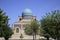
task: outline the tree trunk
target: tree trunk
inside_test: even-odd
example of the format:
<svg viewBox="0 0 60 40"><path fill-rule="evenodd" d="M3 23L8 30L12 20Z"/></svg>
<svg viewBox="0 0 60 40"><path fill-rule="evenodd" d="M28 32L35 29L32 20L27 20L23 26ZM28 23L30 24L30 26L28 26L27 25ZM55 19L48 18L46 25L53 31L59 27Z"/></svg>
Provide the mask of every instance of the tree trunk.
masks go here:
<svg viewBox="0 0 60 40"><path fill-rule="evenodd" d="M56 28L56 36L55 40L59 40L59 37L58 28Z"/></svg>
<svg viewBox="0 0 60 40"><path fill-rule="evenodd" d="M33 35L33 40L34 40L34 33Z"/></svg>
<svg viewBox="0 0 60 40"><path fill-rule="evenodd" d="M59 37L56 37L56 40L59 40Z"/></svg>
<svg viewBox="0 0 60 40"><path fill-rule="evenodd" d="M49 40L49 37L47 37L47 40Z"/></svg>
<svg viewBox="0 0 60 40"><path fill-rule="evenodd" d="M8 38L5 38L5 40L8 40Z"/></svg>
<svg viewBox="0 0 60 40"><path fill-rule="evenodd" d="M36 40L36 33L35 35L35 40Z"/></svg>

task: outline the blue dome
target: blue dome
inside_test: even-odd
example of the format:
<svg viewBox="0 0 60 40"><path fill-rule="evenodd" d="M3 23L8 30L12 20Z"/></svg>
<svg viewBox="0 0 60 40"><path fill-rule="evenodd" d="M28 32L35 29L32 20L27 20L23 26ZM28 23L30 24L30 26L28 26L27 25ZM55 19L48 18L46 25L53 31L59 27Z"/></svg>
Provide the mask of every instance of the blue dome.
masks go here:
<svg viewBox="0 0 60 40"><path fill-rule="evenodd" d="M25 19L31 19L32 17L32 11L29 9L25 9L22 13L22 17Z"/></svg>
<svg viewBox="0 0 60 40"><path fill-rule="evenodd" d="M32 11L29 9L25 9L22 13L23 16L32 16Z"/></svg>

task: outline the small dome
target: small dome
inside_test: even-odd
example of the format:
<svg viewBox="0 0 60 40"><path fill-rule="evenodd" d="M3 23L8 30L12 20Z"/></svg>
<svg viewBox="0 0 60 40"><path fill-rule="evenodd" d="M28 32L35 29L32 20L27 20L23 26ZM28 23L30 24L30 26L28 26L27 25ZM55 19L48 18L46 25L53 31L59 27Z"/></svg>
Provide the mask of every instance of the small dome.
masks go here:
<svg viewBox="0 0 60 40"><path fill-rule="evenodd" d="M23 16L32 16L32 11L30 9L26 8L22 13Z"/></svg>

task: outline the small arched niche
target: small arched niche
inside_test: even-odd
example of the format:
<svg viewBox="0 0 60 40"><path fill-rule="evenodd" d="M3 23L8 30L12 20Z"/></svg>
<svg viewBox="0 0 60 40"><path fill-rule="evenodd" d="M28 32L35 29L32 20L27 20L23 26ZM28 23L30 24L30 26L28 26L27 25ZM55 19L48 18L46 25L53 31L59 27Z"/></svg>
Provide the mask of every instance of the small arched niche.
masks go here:
<svg viewBox="0 0 60 40"><path fill-rule="evenodd" d="M19 28L16 28L16 33L19 33Z"/></svg>

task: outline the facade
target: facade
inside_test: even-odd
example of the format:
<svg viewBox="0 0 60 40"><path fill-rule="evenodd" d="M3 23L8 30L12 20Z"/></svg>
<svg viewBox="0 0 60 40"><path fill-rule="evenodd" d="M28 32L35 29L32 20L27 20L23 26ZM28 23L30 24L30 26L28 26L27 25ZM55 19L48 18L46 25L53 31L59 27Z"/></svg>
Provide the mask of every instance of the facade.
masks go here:
<svg viewBox="0 0 60 40"><path fill-rule="evenodd" d="M22 16L18 16L18 21L13 24L12 27L14 34L12 36L13 40L15 38L16 39L20 39L21 33L23 35L23 39L33 39L33 38L32 34L31 36L26 35L24 31L24 25L29 24L30 24L32 20L36 20L36 16L33 16L32 11L30 9L26 9L22 12Z"/></svg>

